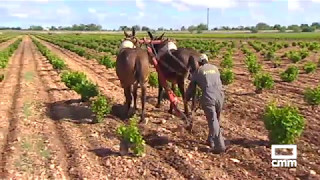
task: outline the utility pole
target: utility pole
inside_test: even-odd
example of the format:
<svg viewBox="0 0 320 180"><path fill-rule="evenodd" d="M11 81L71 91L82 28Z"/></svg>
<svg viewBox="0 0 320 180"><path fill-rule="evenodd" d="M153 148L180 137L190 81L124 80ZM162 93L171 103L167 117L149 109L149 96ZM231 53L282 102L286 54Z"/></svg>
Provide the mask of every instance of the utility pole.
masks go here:
<svg viewBox="0 0 320 180"><path fill-rule="evenodd" d="M209 30L209 8L207 8L207 30Z"/></svg>

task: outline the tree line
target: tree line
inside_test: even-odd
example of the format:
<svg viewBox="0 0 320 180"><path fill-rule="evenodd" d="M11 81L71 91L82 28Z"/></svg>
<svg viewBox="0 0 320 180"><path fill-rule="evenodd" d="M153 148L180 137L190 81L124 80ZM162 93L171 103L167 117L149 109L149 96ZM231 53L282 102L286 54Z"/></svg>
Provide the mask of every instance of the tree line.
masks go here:
<svg viewBox="0 0 320 180"><path fill-rule="evenodd" d="M279 24L271 25L266 24L266 23L261 22L253 26L249 26L245 27L243 26L233 27L225 26L212 28L211 31L216 31L220 30L225 31L246 31L244 30L250 31L254 33L263 30L277 30L281 32L285 32L288 30L290 30L294 32L313 32L317 29L320 29L320 23L318 22L314 22L310 25L306 24L296 25L283 26ZM188 27L183 26L179 29L171 29L173 28L168 29L161 27L160 27L156 30L160 31L188 31L191 33L195 32L200 33L204 31L208 30L208 28L206 24L201 23L198 25L192 25ZM119 30L130 30L132 27L139 31L142 30L140 31L154 30L145 26L140 27L139 25L136 25L131 27L129 26L121 26L120 25Z"/></svg>
<svg viewBox="0 0 320 180"><path fill-rule="evenodd" d="M320 22L314 22L311 24L305 24L295 25L283 26L279 24L272 25L268 25L267 23L261 22L253 26L248 26L244 27L244 26L233 27L225 26L212 28L211 31L215 31L219 30L226 31L243 31L245 30L250 31L253 33L263 30L277 30L281 32L285 32L288 30L295 32L313 32L317 29L320 29ZM31 25L28 30L40 31L44 30L57 31L64 31L62 30L71 31L99 31L103 30L101 25L90 23L92 24L78 24L80 25L75 24L71 26L65 26L67 27L59 26L53 26L45 28L41 26ZM144 26L135 25L133 26L120 26L118 30L130 30L134 28L138 31L156 31L154 30L161 31L188 31L191 33L197 32L198 33L209 30L206 24L201 23L197 25L192 25L187 27L183 26L179 29L175 29L171 28L169 29L161 27L154 29ZM23 30L22 28L18 27L0 27L0 30ZM114 28L113 31L117 31Z"/></svg>
<svg viewBox="0 0 320 180"><path fill-rule="evenodd" d="M46 30L55 31L59 30L59 31L63 30L70 31L98 31L102 30L102 26L91 23L92 24L78 24L80 25L75 24L71 26L57 26L59 27L53 26L44 28L43 26L35 25L31 25L29 28L23 29L20 27L0 27L0 30L28 30L39 31Z"/></svg>

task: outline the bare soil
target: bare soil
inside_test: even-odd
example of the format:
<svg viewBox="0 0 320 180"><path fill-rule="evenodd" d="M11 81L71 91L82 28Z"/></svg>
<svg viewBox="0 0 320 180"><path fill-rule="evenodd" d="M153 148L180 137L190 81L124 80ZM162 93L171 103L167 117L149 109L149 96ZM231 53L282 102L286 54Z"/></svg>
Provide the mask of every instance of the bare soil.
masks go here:
<svg viewBox="0 0 320 180"><path fill-rule="evenodd" d="M111 115L105 118L103 123L91 124L93 117L87 103L81 103L77 94L66 87L61 81L59 75L37 49L29 37L25 37L22 43L13 56L7 69L8 76L0 85L1 147L1 172L4 178L25 179L98 179L297 179L319 179L320 177L312 174L320 174L319 107L312 109L304 103L301 93L305 87L314 87L320 82L319 68L316 73L306 75L302 74L296 82L290 83L277 82L275 89L264 92L260 94L255 94L253 85L244 64L244 56L238 49L234 56L236 78L234 83L226 87L226 97L221 125L224 129L224 134L229 143L227 152L219 155L208 152L208 147L204 144L207 137L208 130L205 118L202 111L198 112L193 133L189 133L183 129L183 121L167 113L169 106L168 101L164 102L161 108L155 108L157 89L148 88L148 102L146 108L146 116L149 121L147 125L141 125L141 130L147 143L147 153L145 157L137 158L132 156L124 157L119 155L119 141L115 134L115 129L123 122L117 116ZM261 118L266 102L276 98L280 103L291 102L298 106L301 112L307 118L307 125L302 137L298 142L298 167L292 169L271 167L271 151L268 137ZM65 61L70 69L85 72L89 78L98 85L103 94L113 99L115 105L124 103L123 91L113 69L108 69L92 60L87 60L69 51L44 41L39 41ZM268 67L268 62L262 61L265 71L272 73L274 77L278 79L278 71L286 67L281 67L276 69ZM212 62L218 65L221 59L217 59Z"/></svg>

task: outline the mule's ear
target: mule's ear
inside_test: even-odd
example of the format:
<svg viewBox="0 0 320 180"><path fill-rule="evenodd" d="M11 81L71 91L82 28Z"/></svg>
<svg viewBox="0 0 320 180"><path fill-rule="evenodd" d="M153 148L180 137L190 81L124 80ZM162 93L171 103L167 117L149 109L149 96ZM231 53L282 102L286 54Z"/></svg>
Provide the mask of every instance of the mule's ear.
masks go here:
<svg viewBox="0 0 320 180"><path fill-rule="evenodd" d="M153 40L153 36L149 30L148 33L149 37Z"/></svg>
<svg viewBox="0 0 320 180"><path fill-rule="evenodd" d="M132 27L132 35L134 38L135 34L135 29L136 28Z"/></svg>
<svg viewBox="0 0 320 180"><path fill-rule="evenodd" d="M165 33L165 32L157 39L161 40Z"/></svg>
<svg viewBox="0 0 320 180"><path fill-rule="evenodd" d="M130 37L130 36L124 29L124 34L126 37Z"/></svg>

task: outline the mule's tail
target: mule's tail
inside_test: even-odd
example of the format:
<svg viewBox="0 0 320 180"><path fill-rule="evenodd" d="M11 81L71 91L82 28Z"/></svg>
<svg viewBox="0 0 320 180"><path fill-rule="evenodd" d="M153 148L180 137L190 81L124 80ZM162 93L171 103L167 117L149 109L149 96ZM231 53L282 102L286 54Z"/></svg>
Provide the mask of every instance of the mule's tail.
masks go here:
<svg viewBox="0 0 320 180"><path fill-rule="evenodd" d="M134 70L134 76L136 80L136 83L140 84L140 85L144 83L144 81L145 81L143 77L143 72L141 71L143 71L141 62L140 61L136 61L135 63Z"/></svg>

